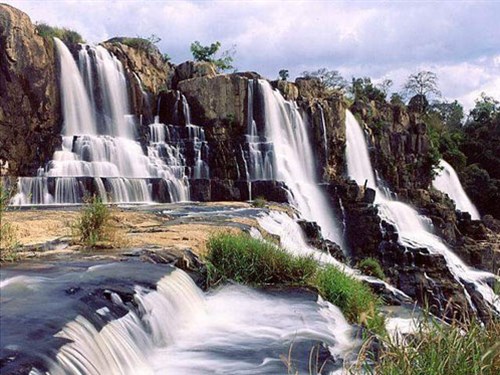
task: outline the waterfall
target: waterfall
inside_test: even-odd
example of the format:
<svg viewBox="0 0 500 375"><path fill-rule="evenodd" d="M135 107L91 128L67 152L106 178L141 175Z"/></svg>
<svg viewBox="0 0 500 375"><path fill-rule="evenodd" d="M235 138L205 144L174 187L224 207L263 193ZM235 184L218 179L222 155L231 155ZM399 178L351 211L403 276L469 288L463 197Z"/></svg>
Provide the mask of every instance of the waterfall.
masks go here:
<svg viewBox="0 0 500 375"><path fill-rule="evenodd" d="M309 127L299 110L295 102L286 101L278 91L273 89L267 81L258 79L257 83L259 98L263 104L265 135L266 139L272 143L273 150L272 154L273 158L273 178L284 182L289 190L289 201L296 208L306 220L317 222L325 238L342 245L342 236L328 198L318 185L319 181L316 175L315 159L308 134Z"/></svg>
<svg viewBox="0 0 500 375"><path fill-rule="evenodd" d="M361 342L352 338L354 332L338 308L308 292L293 290L289 292L259 291L240 285L226 285L205 295L185 272L177 269L171 270L150 265L146 268L154 278L162 274L154 287L123 285L123 277L136 277L146 283L151 279L144 272L144 264L124 264L120 262L90 267L82 272L74 269L64 272L25 276L14 271L12 276L2 274L0 286L3 295L11 302L0 318L6 324L18 318L18 314L23 314L34 330L43 325L41 332L52 335L55 328L55 347L45 348L47 354L40 352L40 363L47 359L47 355L53 358L48 361L48 374L211 374L215 372L227 374L275 374L288 372L280 357L291 353L298 373L307 374L311 347L319 343L335 359L326 363L325 372L341 371L343 360L352 360L351 354ZM89 306L82 306L74 296L64 292L74 286L76 278L84 296L96 288L103 283L108 287L106 306L102 307L103 300L89 300ZM31 343L28 331L9 326L5 326L4 343L20 343L19 353L23 353L23 346L30 350L40 342ZM32 311L35 302L52 297L56 302L47 303L37 311ZM120 296L128 296L129 287L134 289L130 301L124 301ZM115 281L122 293L118 294L113 291ZM37 374L43 373L35 369L30 373Z"/></svg>
<svg viewBox="0 0 500 375"><path fill-rule="evenodd" d="M436 176L434 178L432 184L434 188L448 195L455 203L457 209L464 212L468 212L473 220L480 220L480 215L476 207L470 200L463 188L456 172L451 165L444 160L440 160Z"/></svg>
<svg viewBox="0 0 500 375"><path fill-rule="evenodd" d="M137 131L134 117L130 115L126 76L122 65L118 59L101 46L93 47L83 45L79 53L79 67L65 44L56 37L55 41L60 61L63 125L61 149L55 152L53 158L37 177L18 179L18 194L12 199L12 204L64 204L81 203L86 195L98 194L105 201L124 203L153 201L153 185L161 181L166 185L171 201L189 201L189 181L182 160L184 156L175 150L175 146L167 144L159 126L150 126L151 138L146 155L136 137ZM204 137L199 130L192 140L198 150L195 174L206 179L209 167L200 159L203 152L208 153ZM182 107L188 107L186 101Z"/></svg>
<svg viewBox="0 0 500 375"><path fill-rule="evenodd" d="M447 263L449 269L458 283L464 287L464 292L467 297L468 295L464 285L465 282L473 284L475 288L489 304L500 313L500 301L492 289L485 281L489 278L495 278L493 274L473 269L465 264L440 238L432 233L424 218L419 215L416 210L407 204L389 198L382 189L378 188L375 181L373 170L369 156L367 144L361 127L352 114L347 110L346 121L346 132L347 136L346 153L348 175L360 185L364 185L367 180L367 185L376 190L375 204L377 204L381 218L394 225L397 229L400 241L402 245L412 248L424 247L434 254L441 254ZM469 301L474 309L473 303Z"/></svg>

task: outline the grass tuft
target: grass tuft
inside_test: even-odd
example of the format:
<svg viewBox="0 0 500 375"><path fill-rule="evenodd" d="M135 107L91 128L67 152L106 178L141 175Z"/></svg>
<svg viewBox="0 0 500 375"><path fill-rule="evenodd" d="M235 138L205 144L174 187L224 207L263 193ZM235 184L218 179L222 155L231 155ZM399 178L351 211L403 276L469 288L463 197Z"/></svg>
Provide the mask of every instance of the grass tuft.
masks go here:
<svg viewBox="0 0 500 375"><path fill-rule="evenodd" d="M363 366L367 373L381 375L394 375L398 374L413 375L442 374L467 375L495 375L500 373L500 342L498 338L500 334L500 322L493 321L484 326L476 320L465 323L455 321L448 325L439 322L429 317L421 321L415 333L404 340L385 337L382 342L382 351L374 366Z"/></svg>
<svg viewBox="0 0 500 375"><path fill-rule="evenodd" d="M19 245L17 234L17 228L13 225L5 220L5 212L10 199L10 193L8 189L0 182L0 263L8 261L15 261L18 257L16 251Z"/></svg>
<svg viewBox="0 0 500 375"><path fill-rule="evenodd" d="M373 276L383 280L385 279L385 275L381 266L378 260L374 258L370 257L366 257L368 258L363 259L357 264L357 268L364 274L369 276Z"/></svg>
<svg viewBox="0 0 500 375"><path fill-rule="evenodd" d="M94 196L86 201L80 215L71 225L72 236L75 238L77 243L92 247L96 247L97 245L107 241L113 241L115 236L115 229L116 229L112 223L112 216L111 211L106 204L103 203L100 197Z"/></svg>
<svg viewBox="0 0 500 375"><path fill-rule="evenodd" d="M45 38L52 38L56 37L61 40L67 45L72 45L86 42L78 32L67 28L62 28L51 26L45 23L37 23L36 26L37 34Z"/></svg>

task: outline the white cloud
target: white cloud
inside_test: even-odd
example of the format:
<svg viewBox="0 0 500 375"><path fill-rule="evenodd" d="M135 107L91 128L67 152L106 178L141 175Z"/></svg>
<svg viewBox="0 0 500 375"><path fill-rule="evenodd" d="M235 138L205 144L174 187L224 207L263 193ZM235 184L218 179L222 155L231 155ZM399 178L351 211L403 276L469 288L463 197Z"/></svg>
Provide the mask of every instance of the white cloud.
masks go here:
<svg viewBox="0 0 500 375"><path fill-rule="evenodd" d="M396 85L401 85L409 74L421 69L431 69L438 73L444 96L451 99L458 98L473 104L470 97L484 91L499 97L497 89L500 63L500 30L497 25L497 17L500 12L500 2L434 1L357 1L353 2L327 1L134 1L47 1L41 2L12 0L7 2L27 12L33 19L78 30L89 42L98 42L117 35L144 36L155 34L163 39L158 46L178 63L190 58L189 45L194 39L206 44L219 39L225 48L237 45L235 65L241 70L255 70L273 79L281 68L290 69L291 76L322 67L339 70L346 76L371 76L374 80L384 77L392 78Z"/></svg>

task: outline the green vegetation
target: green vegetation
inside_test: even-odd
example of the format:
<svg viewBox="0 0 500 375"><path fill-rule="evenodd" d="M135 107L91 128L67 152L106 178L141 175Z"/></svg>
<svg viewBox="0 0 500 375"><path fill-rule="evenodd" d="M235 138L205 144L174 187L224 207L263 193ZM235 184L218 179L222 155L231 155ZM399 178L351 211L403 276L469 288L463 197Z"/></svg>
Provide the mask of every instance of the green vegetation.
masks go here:
<svg viewBox="0 0 500 375"><path fill-rule="evenodd" d="M80 215L71 226L73 236L77 241L79 243L87 246L94 247L99 243L105 241L110 241L113 239L114 229L111 223L111 211L102 201L100 197L93 196L86 202Z"/></svg>
<svg viewBox="0 0 500 375"><path fill-rule="evenodd" d="M81 35L77 32L67 28L63 28L55 27L49 25L45 23L38 23L35 25L38 35L39 35L45 38L53 38L55 37L61 40L67 45L72 45L81 43L85 42Z"/></svg>
<svg viewBox="0 0 500 375"><path fill-rule="evenodd" d="M267 201L264 197L260 196L257 196L252 202L252 206L258 208L263 208L266 206L267 202Z"/></svg>
<svg viewBox="0 0 500 375"><path fill-rule="evenodd" d="M218 52L221 46L221 42L217 41L208 46L204 46L198 41L194 41L191 45L190 49L194 59L197 61L209 62L213 63L219 72L230 70L234 69L233 65L233 60L235 52L235 46L228 50L222 52L219 58L214 57Z"/></svg>
<svg viewBox="0 0 500 375"><path fill-rule="evenodd" d="M285 69L281 69L278 74L280 80L282 80L286 81L289 77L289 70Z"/></svg>
<svg viewBox="0 0 500 375"><path fill-rule="evenodd" d="M383 280L385 279L385 275L381 266L378 260L374 258L370 257L366 257L368 258L363 259L357 264L357 268L364 274L369 276L373 276Z"/></svg>
<svg viewBox="0 0 500 375"><path fill-rule="evenodd" d="M316 288L321 296L340 308L349 321L361 324L374 331L379 333L384 331L384 320L377 310L379 302L377 298L366 285L330 265L324 267L310 257L294 257L276 245L252 238L247 234L218 233L210 237L207 243L208 252L206 257L208 272L208 282L211 286L230 279L240 283L255 285L275 284L280 285L301 285Z"/></svg>
<svg viewBox="0 0 500 375"><path fill-rule="evenodd" d="M113 43L121 43L135 49L147 52L147 53L151 53L158 50L157 45L161 40L161 38L154 34L152 34L148 37L139 37L141 36L133 37L119 37L110 39L108 42ZM166 54L162 56L167 62L170 57Z"/></svg>
<svg viewBox="0 0 500 375"><path fill-rule="evenodd" d="M209 238L207 245L208 252L207 259L209 266L209 284L213 285L230 279L240 283L253 285L266 284L289 284L304 285L316 271L317 265L313 259L305 257L293 257L275 245L255 239L246 234L220 233Z"/></svg>
<svg viewBox="0 0 500 375"><path fill-rule="evenodd" d="M374 367L367 365L365 356L362 361L362 366L368 373L380 375L397 375L401 374L410 375L446 374L463 375L492 375L500 373L500 342L498 338L500 334L500 323L496 320L483 327L478 321L473 321L466 324L455 322L450 325L446 325L428 317L419 324L415 334L403 340L398 340L387 337L382 340L382 350L377 357L368 355L368 359L376 363Z"/></svg>
<svg viewBox="0 0 500 375"><path fill-rule="evenodd" d="M343 91L347 88L348 84L347 82L338 71L334 70L329 70L325 68L322 68L315 71L304 71L301 75L305 78L317 78L324 87L324 88L328 90Z"/></svg>
<svg viewBox="0 0 500 375"><path fill-rule="evenodd" d="M16 250L19 245L17 238L17 228L10 223L6 222L5 217L5 212L7 208L8 203L10 199L10 193L6 187L0 181L0 262L11 261L17 259Z"/></svg>

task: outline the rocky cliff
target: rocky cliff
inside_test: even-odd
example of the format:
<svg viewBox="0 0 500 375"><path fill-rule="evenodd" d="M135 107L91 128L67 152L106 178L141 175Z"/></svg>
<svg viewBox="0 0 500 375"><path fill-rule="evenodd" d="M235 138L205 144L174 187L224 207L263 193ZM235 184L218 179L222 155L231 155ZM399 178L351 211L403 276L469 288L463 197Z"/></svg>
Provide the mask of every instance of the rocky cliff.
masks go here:
<svg viewBox="0 0 500 375"><path fill-rule="evenodd" d="M53 42L38 35L34 26L26 14L8 5L0 4L0 160L9 164L8 173L15 176L24 175L28 176L35 175L38 168L50 160L54 152L60 144L59 136L61 125L60 97L58 88L57 67Z"/></svg>

